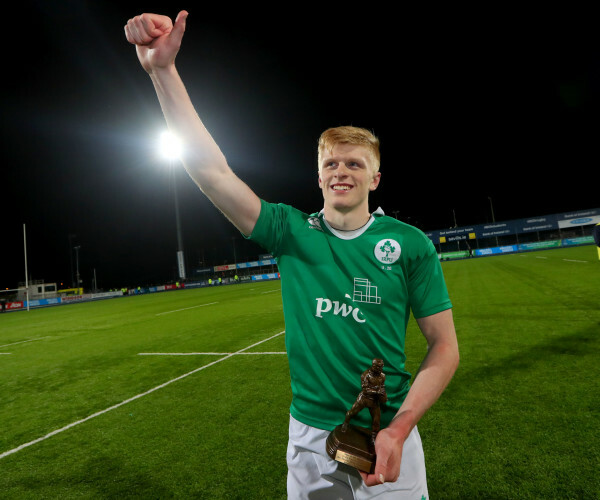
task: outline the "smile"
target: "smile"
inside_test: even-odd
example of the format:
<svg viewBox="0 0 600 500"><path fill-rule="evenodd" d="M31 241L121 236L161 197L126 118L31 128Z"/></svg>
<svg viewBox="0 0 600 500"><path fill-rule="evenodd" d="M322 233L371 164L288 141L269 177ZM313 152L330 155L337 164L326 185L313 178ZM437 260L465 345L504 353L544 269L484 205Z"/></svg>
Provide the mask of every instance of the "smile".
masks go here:
<svg viewBox="0 0 600 500"><path fill-rule="evenodd" d="M337 184L332 186L331 186L333 190L340 191L347 191L351 189L352 187L352 186L345 184Z"/></svg>

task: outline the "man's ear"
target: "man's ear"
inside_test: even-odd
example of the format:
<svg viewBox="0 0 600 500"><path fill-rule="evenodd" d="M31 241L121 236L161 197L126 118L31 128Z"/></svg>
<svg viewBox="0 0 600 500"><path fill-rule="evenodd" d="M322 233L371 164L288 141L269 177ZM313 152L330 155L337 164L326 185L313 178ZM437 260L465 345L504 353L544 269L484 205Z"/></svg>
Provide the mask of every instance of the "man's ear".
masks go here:
<svg viewBox="0 0 600 500"><path fill-rule="evenodd" d="M381 176L381 172L377 172L374 176L372 181L371 182L369 190L372 191L376 190L380 182Z"/></svg>
<svg viewBox="0 0 600 500"><path fill-rule="evenodd" d="M318 184L321 189L322 187L322 182L320 173L319 171L318 178Z"/></svg>

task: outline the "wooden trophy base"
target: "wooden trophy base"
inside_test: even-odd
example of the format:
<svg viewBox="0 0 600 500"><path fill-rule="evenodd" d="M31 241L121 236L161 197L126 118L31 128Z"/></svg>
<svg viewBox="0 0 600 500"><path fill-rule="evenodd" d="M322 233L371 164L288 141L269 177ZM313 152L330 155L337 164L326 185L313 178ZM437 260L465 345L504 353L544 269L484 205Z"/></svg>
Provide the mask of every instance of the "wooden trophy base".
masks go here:
<svg viewBox="0 0 600 500"><path fill-rule="evenodd" d="M368 473L373 473L375 465L376 457L371 435L371 430L350 424L345 432L342 431L342 425L337 426L329 435L326 442L326 447L328 455L333 459L337 461L351 466L361 471Z"/></svg>

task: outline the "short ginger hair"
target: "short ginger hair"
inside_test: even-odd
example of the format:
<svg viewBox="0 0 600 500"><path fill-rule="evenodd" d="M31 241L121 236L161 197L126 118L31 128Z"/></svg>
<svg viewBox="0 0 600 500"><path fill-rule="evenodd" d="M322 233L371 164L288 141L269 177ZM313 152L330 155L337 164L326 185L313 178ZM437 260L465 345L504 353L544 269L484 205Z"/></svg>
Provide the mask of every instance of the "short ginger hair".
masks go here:
<svg viewBox="0 0 600 500"><path fill-rule="evenodd" d="M372 162L372 168L374 173L379 172L380 162L380 158L379 139L370 131L363 128L351 126L340 126L327 129L321 135L318 142L318 169L321 170L321 162L326 151L331 152L336 145L341 143L365 147L369 151Z"/></svg>

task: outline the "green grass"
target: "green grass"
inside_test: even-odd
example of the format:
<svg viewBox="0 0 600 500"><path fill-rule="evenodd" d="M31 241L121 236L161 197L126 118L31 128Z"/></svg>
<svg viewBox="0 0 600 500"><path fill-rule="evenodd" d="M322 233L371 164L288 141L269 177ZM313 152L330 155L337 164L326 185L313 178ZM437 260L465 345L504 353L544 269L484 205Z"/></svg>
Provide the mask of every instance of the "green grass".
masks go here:
<svg viewBox="0 0 600 500"><path fill-rule="evenodd" d="M0 315L0 352L12 353L0 356L0 455L172 380L174 382L0 459L0 498L178 498L285 499L287 426L290 395L287 356L280 354L239 355L145 356L137 353L162 352L233 353L274 336L249 350L256 352L284 352L283 321L278 281L151 294ZM586 247L449 262L442 264L453 302L462 362L447 391L419 424L426 456L431 499L591 499L600 498L600 306L600 264L595 247ZM425 353L425 343L412 320L406 346L412 373Z"/></svg>
<svg viewBox="0 0 600 500"><path fill-rule="evenodd" d="M455 307L455 319L461 353L461 364L451 384L441 399L424 418L419 426L424 443L432 498L539 499L600 499L600 367L600 265L595 247L577 248L445 263L444 270Z"/></svg>

